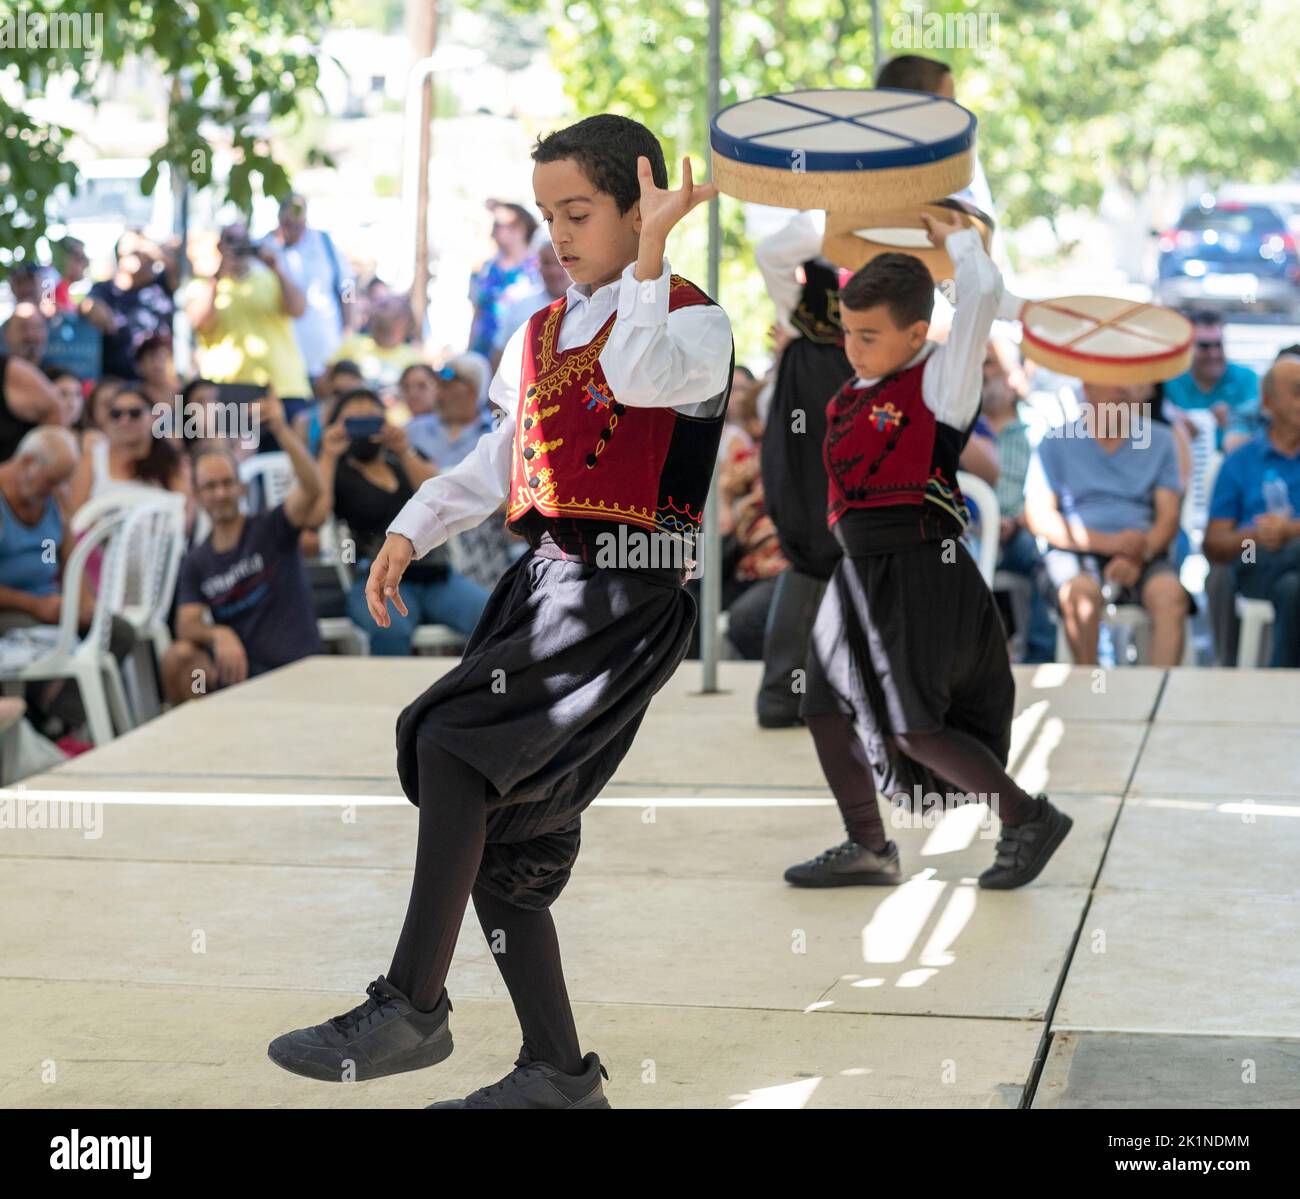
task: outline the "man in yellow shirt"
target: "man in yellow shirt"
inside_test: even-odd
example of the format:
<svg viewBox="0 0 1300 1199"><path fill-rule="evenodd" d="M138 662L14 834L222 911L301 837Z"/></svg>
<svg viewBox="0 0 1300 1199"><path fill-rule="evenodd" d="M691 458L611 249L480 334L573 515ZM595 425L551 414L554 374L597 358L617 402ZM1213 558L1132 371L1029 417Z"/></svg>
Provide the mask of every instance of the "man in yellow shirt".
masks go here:
<svg viewBox="0 0 1300 1199"><path fill-rule="evenodd" d="M212 277L192 280L185 293L185 310L198 339L200 369L205 378L217 383L270 384L283 401L287 417L292 421L293 409L306 403L312 392L292 322L305 311L305 296L289 277L275 249L264 244L254 249L243 222L223 228L219 242L220 262Z"/></svg>

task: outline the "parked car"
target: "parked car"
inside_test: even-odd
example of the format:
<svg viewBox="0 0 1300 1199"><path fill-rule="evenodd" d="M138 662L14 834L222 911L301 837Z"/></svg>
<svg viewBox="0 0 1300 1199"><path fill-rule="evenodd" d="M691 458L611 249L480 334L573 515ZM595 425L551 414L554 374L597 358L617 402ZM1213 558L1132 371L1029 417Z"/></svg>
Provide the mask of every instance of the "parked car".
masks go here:
<svg viewBox="0 0 1300 1199"><path fill-rule="evenodd" d="M1177 307L1202 306L1300 314L1300 261L1296 237L1281 212L1271 205L1230 201L1218 202L1207 196L1185 210L1173 229L1160 234L1156 294L1162 304Z"/></svg>

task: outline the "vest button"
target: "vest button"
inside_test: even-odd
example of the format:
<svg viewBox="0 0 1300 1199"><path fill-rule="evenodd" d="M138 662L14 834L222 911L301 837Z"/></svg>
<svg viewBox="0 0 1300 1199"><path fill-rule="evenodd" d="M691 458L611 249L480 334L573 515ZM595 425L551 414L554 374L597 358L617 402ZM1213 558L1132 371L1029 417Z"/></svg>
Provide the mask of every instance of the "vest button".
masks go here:
<svg viewBox="0 0 1300 1199"><path fill-rule="evenodd" d="M539 486L540 482L539 476L531 476L528 481L529 488L535 488Z"/></svg>
<svg viewBox="0 0 1300 1199"><path fill-rule="evenodd" d="M873 474L877 472L878 467L879 463L871 463L868 468L868 473Z"/></svg>
<svg viewBox="0 0 1300 1199"><path fill-rule="evenodd" d="M531 446L524 449L523 456L530 461L534 456L534 450Z"/></svg>
<svg viewBox="0 0 1300 1199"><path fill-rule="evenodd" d="M612 436L612 427L607 427L600 433L601 440L607 442Z"/></svg>
<svg viewBox="0 0 1300 1199"><path fill-rule="evenodd" d="M625 406L615 400L612 406L613 412L617 415L621 415L626 411Z"/></svg>
<svg viewBox="0 0 1300 1199"><path fill-rule="evenodd" d="M598 461L597 456L593 453L587 454L586 463L587 467L594 467Z"/></svg>
<svg viewBox="0 0 1300 1199"><path fill-rule="evenodd" d="M525 418L523 425L525 430L531 429L533 422L532 418Z"/></svg>
<svg viewBox="0 0 1300 1199"><path fill-rule="evenodd" d="M895 448L896 442L893 438L886 443L886 449L891 450Z"/></svg>

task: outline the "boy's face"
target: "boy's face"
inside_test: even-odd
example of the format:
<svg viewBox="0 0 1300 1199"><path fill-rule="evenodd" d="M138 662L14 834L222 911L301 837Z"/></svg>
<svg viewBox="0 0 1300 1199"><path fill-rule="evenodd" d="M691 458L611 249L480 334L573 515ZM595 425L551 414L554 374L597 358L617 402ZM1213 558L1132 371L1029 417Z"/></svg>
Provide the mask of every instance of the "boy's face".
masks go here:
<svg viewBox="0 0 1300 1199"><path fill-rule="evenodd" d="M616 280L625 267L637 258L641 223L639 202L626 213L620 213L614 196L597 190L578 164L570 158L535 164L533 180L536 203L550 230L552 242L561 265L575 283L590 285L593 289Z"/></svg>
<svg viewBox="0 0 1300 1199"><path fill-rule="evenodd" d="M929 321L917 321L906 327L896 326L887 305L880 304L859 311L841 307L841 318L844 329L846 354L858 378L875 379L895 371L909 361L925 343Z"/></svg>

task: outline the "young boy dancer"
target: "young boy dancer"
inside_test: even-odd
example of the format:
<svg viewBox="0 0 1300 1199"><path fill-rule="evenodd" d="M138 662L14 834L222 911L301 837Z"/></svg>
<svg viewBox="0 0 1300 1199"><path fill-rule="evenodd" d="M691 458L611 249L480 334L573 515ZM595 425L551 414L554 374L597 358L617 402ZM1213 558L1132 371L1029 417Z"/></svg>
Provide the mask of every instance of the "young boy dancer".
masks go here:
<svg viewBox="0 0 1300 1199"><path fill-rule="evenodd" d="M840 271L821 256L825 219L822 212L801 212L756 244L755 259L777 311L777 321L793 336L781 354L772 401L764 431L761 461L766 504L790 568L779 576L763 643L764 675L756 703L759 726L767 728L797 725L800 696L793 687L794 670L805 672L811 629L827 582L841 553L827 526L825 509L827 482L822 456L826 403L852 374L839 317Z"/></svg>
<svg viewBox="0 0 1300 1199"><path fill-rule="evenodd" d="M426 482L394 521L367 583L367 602L378 624L388 625L388 601L405 614L398 583L409 562L508 504L508 521L532 546L500 579L458 665L404 709L397 723L398 772L406 795L420 810L415 875L405 922L389 972L369 985L367 1002L323 1024L283 1035L270 1045L271 1058L289 1070L320 1079L371 1078L432 1065L452 1052L445 980L469 896L523 1026L523 1045L513 1073L465 1098L433 1106L552 1108L607 1107L598 1056L580 1051L549 908L567 882L579 847L580 816L624 758L651 700L686 655L697 609L684 584L692 558L677 552L698 533L727 407L734 356L728 318L701 290L671 272L664 256L667 233L691 210L717 193L712 184L694 186L687 159L680 190L669 190L662 148L644 125L603 114L541 139L533 151L535 198L572 285L564 297L538 312L509 341L489 394L507 415L460 465Z"/></svg>
<svg viewBox="0 0 1300 1199"><path fill-rule="evenodd" d="M1029 797L1006 773L1015 688L997 608L972 556L958 543L968 516L956 479L958 457L978 415L982 366L990 326L1004 299L1003 283L974 230L925 217L931 242L946 246L953 261L958 302L949 340L942 347L926 340L935 287L921 260L896 252L879 256L855 274L840 294L848 357L856 374L828 404L824 453L829 485L827 522L845 552L827 588L814 627L806 692L800 706L845 823L849 840L786 872L786 881L805 886L896 883L902 879L897 846L886 838L875 792L905 798L914 788L985 795L1002 819L995 863L979 877L981 888L1009 889L1036 878L1073 823L1043 796ZM853 729L855 715L866 733L866 747Z"/></svg>

